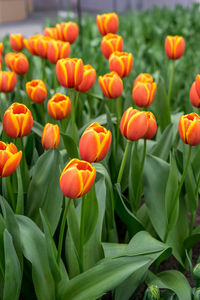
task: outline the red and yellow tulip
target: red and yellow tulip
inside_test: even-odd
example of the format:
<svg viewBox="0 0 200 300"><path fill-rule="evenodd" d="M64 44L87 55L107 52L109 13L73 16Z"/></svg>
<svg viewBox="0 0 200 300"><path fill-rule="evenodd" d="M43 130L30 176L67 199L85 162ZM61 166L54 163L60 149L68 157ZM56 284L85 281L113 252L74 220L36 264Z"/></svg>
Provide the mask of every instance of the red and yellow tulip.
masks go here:
<svg viewBox="0 0 200 300"><path fill-rule="evenodd" d="M84 67L83 78L80 84L76 89L77 90L80 92L86 92L91 89L95 82L96 78L96 71L92 66L88 64L89 65L84 65Z"/></svg>
<svg viewBox="0 0 200 300"><path fill-rule="evenodd" d="M183 37L179 36L167 36L165 40L165 50L166 56L170 59L176 60L177 59L181 58L184 53L185 49L185 42Z"/></svg>
<svg viewBox="0 0 200 300"><path fill-rule="evenodd" d="M117 98L121 96L123 89L123 83L121 79L117 73L116 72L112 72L107 74L106 74L103 76L99 76L99 84L103 93L105 97L110 98Z"/></svg>
<svg viewBox="0 0 200 300"><path fill-rule="evenodd" d="M17 53L7 53L5 56L5 63L7 66L9 68L14 72L19 75L23 75L27 73L29 69L29 63L27 58L23 53L19 52Z"/></svg>
<svg viewBox="0 0 200 300"><path fill-rule="evenodd" d="M124 77L128 76L131 71L133 64L133 55L130 53L116 51L112 53L109 58L109 65L110 71L115 71L120 77Z"/></svg>
<svg viewBox="0 0 200 300"><path fill-rule="evenodd" d="M20 33L12 33L14 34L10 34L9 39L10 45L11 47L14 51L19 52L23 50L24 48L24 38L22 34Z"/></svg>
<svg viewBox="0 0 200 300"><path fill-rule="evenodd" d="M120 52L123 51L123 40L121 36L115 34L109 33L103 37L101 41L101 49L102 53L106 59L109 59L110 56L113 52L118 51Z"/></svg>
<svg viewBox="0 0 200 300"><path fill-rule="evenodd" d="M13 143L7 144L1 141L0 142L0 177L6 177L11 175L17 168L20 162L22 155L22 151L20 151L18 152L17 148Z"/></svg>
<svg viewBox="0 0 200 300"><path fill-rule="evenodd" d="M16 86L17 82L17 77L15 73L14 72L4 71L0 71L0 92L9 92L13 91Z"/></svg>
<svg viewBox="0 0 200 300"><path fill-rule="evenodd" d="M178 128L180 137L184 143L188 144L192 146L198 145L200 142L200 116L195 113L189 113L191 114L184 115L180 117L179 122Z"/></svg>
<svg viewBox="0 0 200 300"><path fill-rule="evenodd" d="M48 112L51 117L56 120L60 120L65 118L70 114L71 108L71 103L70 98L65 95L58 93L56 93L48 102L47 106Z"/></svg>
<svg viewBox="0 0 200 300"><path fill-rule="evenodd" d="M111 33L115 34L117 32L119 23L118 16L116 13L105 13L107 14L97 15L96 20L97 26L100 33L100 34L104 36L105 35L109 33Z"/></svg>
<svg viewBox="0 0 200 300"><path fill-rule="evenodd" d="M26 91L31 101L33 101L35 103L41 103L45 101L47 94L47 90L46 86L42 80L33 80L31 81L26 83Z"/></svg>
<svg viewBox="0 0 200 300"><path fill-rule="evenodd" d="M59 125L54 125L50 123L47 123L44 127L41 139L42 144L43 148L47 150L52 148L56 149L58 146L60 142L60 130L58 126Z"/></svg>
<svg viewBox="0 0 200 300"><path fill-rule="evenodd" d="M50 62L54 64L56 64L59 59L66 58L69 56L70 52L70 44L67 42L60 41L55 40L51 40L50 42L49 40L47 51L47 57Z"/></svg>

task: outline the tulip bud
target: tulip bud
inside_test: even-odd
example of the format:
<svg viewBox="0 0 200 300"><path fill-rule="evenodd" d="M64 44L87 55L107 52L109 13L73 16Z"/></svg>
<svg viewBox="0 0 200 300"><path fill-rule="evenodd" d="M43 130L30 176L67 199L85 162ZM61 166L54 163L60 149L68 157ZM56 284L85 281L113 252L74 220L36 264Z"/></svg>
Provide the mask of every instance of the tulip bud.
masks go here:
<svg viewBox="0 0 200 300"><path fill-rule="evenodd" d="M80 155L82 159L91 163L94 162L98 162L104 159L107 154L109 150L112 138L112 136L111 132L96 122L92 124L84 131L84 132L81 137L79 144L79 149ZM89 147L87 146L90 145Z"/></svg>
<svg viewBox="0 0 200 300"><path fill-rule="evenodd" d="M76 89L77 90L80 92L86 92L91 89L95 82L96 78L96 70L90 65L84 65L83 79L82 80L80 84Z"/></svg>
<svg viewBox="0 0 200 300"><path fill-rule="evenodd" d="M61 59L57 62L56 67L56 73L59 83L66 88L75 88L79 86L83 78L83 72L84 68L83 67L83 63L82 59L72 58L64 58L66 59Z"/></svg>
<svg viewBox="0 0 200 300"><path fill-rule="evenodd" d="M103 37L101 41L101 49L102 53L107 60L113 52L118 51L120 52L123 51L123 40L121 36L115 34L109 33Z"/></svg>
<svg viewBox="0 0 200 300"><path fill-rule="evenodd" d="M60 130L58 126L59 125L55 125L48 123L44 126L44 127L41 139L42 144L43 148L47 150L52 148L56 149L58 146L60 142Z"/></svg>
<svg viewBox="0 0 200 300"><path fill-rule="evenodd" d="M65 167L60 177L60 184L61 192L67 197L74 199L82 196L88 192L92 186L95 180L96 174L96 169L89 163L85 161L77 159L72 159Z"/></svg>
<svg viewBox="0 0 200 300"><path fill-rule="evenodd" d="M160 292L158 286L154 285L152 285L148 287L146 291L146 299L149 300L159 300L160 298Z"/></svg>
<svg viewBox="0 0 200 300"><path fill-rule="evenodd" d="M43 32L43 35L47 37L49 37L56 40L58 39L57 30L55 27L49 28L51 27L46 27Z"/></svg>
<svg viewBox="0 0 200 300"><path fill-rule="evenodd" d="M14 138L26 136L29 134L32 128L33 124L33 120L32 115L29 109L24 105L20 103L13 103L6 111L3 118L3 128L6 133L9 137Z"/></svg>
<svg viewBox="0 0 200 300"><path fill-rule="evenodd" d="M152 104L153 100L154 100L156 88L157 86L155 82L153 82L153 77L149 74L145 74L141 73L136 79L133 85L132 94L133 100L136 105L142 107L146 107Z"/></svg>
<svg viewBox="0 0 200 300"><path fill-rule="evenodd" d="M71 108L71 103L70 98L62 94L56 93L48 102L47 107L49 115L55 120L60 120L65 118L70 114Z"/></svg>
<svg viewBox="0 0 200 300"><path fill-rule="evenodd" d="M4 53L3 52L4 47L2 42L0 42L0 54Z"/></svg>
<svg viewBox="0 0 200 300"><path fill-rule="evenodd" d="M79 33L79 29L77 24L71 21L69 22L63 22L59 24L56 25L57 35L59 40L62 40L70 43L70 44L74 43L77 38Z"/></svg>
<svg viewBox="0 0 200 300"><path fill-rule="evenodd" d="M41 80L33 80L31 81L26 83L26 91L31 101L33 101L35 103L41 103L45 101L47 94L47 89L43 81Z"/></svg>
<svg viewBox="0 0 200 300"><path fill-rule="evenodd" d="M0 176L2 177L6 177L11 175L17 168L20 162L22 155L22 151L20 151L18 152L17 148L13 143L7 144L1 141L0 142Z"/></svg>
<svg viewBox="0 0 200 300"><path fill-rule="evenodd" d="M100 33L100 34L104 36L105 35L109 33L111 33L115 34L117 32L119 23L118 16L116 13L105 13L107 14L97 15L96 20L97 26Z"/></svg>
<svg viewBox="0 0 200 300"><path fill-rule="evenodd" d="M27 73L29 68L29 63L27 58L23 53L17 52L19 53L7 53L5 56L5 63L7 66L9 68L14 72L19 75L23 75Z"/></svg>
<svg viewBox="0 0 200 300"><path fill-rule="evenodd" d="M124 77L128 76L131 71L133 63L133 57L131 53L129 53L116 51L112 53L109 58L109 65L110 71L114 71L117 72L120 77Z"/></svg>
<svg viewBox="0 0 200 300"><path fill-rule="evenodd" d="M192 146L198 145L200 142L200 117L195 113L189 113L191 114L184 115L180 117L179 122L178 128L180 137L184 143L188 144Z"/></svg>
<svg viewBox="0 0 200 300"><path fill-rule="evenodd" d="M22 34L20 33L12 33L14 34L10 34L9 40L11 48L15 51L18 52L22 51L24 48L24 38Z"/></svg>
<svg viewBox="0 0 200 300"><path fill-rule="evenodd" d="M176 60L177 59L182 58L180 57L184 54L185 48L185 42L183 37L179 36L167 36L165 40L165 50L166 56L170 59Z"/></svg>
<svg viewBox="0 0 200 300"><path fill-rule="evenodd" d="M0 71L0 92L9 92L13 91L17 83L17 77L15 73L14 72L4 71Z"/></svg>
<svg viewBox="0 0 200 300"><path fill-rule="evenodd" d="M48 44L47 53L47 57L50 62L54 64L56 64L59 59L66 58L69 56L70 52L70 44L67 42L59 41L55 40L51 40Z"/></svg>
<svg viewBox="0 0 200 300"><path fill-rule="evenodd" d="M117 98L121 96L123 89L123 83L121 79L117 73L116 72L112 72L107 74L106 74L103 76L99 76L99 84L102 91L105 97L110 98Z"/></svg>

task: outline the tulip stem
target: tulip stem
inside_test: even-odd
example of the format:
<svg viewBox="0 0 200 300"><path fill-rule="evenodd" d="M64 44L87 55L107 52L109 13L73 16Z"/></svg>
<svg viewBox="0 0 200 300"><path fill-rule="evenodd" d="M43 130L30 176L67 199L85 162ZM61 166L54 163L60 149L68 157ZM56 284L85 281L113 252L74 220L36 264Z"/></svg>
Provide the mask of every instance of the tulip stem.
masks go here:
<svg viewBox="0 0 200 300"><path fill-rule="evenodd" d="M173 81L174 73L175 65L175 61L173 60L172 59L171 72L169 84L168 93L168 100L169 110L170 108L170 102L172 89Z"/></svg>
<svg viewBox="0 0 200 300"><path fill-rule="evenodd" d="M46 58L42 58L42 72L43 80L45 83L46 79Z"/></svg>
<svg viewBox="0 0 200 300"><path fill-rule="evenodd" d="M120 183L121 181L124 170L125 165L126 161L130 146L131 146L131 141L129 140L127 140L127 142L124 154L120 168L117 180L117 183Z"/></svg>
<svg viewBox="0 0 200 300"><path fill-rule="evenodd" d="M70 93L71 106L71 110L72 126L72 132L74 141L76 144L76 131L75 116L75 97L73 97L73 93L71 90Z"/></svg>
<svg viewBox="0 0 200 300"><path fill-rule="evenodd" d="M17 196L16 213L17 214L22 214L23 216L24 212L24 203L23 186L22 180L21 173L19 166L16 171L17 177L17 186L18 184Z"/></svg>

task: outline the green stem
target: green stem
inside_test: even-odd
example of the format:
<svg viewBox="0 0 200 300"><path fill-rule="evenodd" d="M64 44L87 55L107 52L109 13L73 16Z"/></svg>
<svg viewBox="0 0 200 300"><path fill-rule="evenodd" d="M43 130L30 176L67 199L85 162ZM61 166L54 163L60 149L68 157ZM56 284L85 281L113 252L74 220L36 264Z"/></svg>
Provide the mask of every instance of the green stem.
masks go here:
<svg viewBox="0 0 200 300"><path fill-rule="evenodd" d="M169 109L170 107L170 103L172 88L173 83L174 71L175 67L174 69L175 65L175 61L173 59L172 61L171 72L169 84L168 93L168 99Z"/></svg>
<svg viewBox="0 0 200 300"><path fill-rule="evenodd" d="M13 191L13 187L11 183L11 176L9 176L5 178L7 191L8 193L8 195L10 199L12 205L13 211L15 207L15 197Z"/></svg>
<svg viewBox="0 0 200 300"><path fill-rule="evenodd" d="M116 126L117 134L117 144L116 142L117 146L119 144L120 128L120 123L122 112L122 99L121 97L118 99L116 99L116 107L117 123L117 128Z"/></svg>
<svg viewBox="0 0 200 300"><path fill-rule="evenodd" d="M58 86L58 82L56 72L56 66L55 64L54 73L54 81L53 86L56 93L56 90Z"/></svg>
<svg viewBox="0 0 200 300"><path fill-rule="evenodd" d="M73 97L73 93L71 90L70 93L71 106L71 110L72 126L72 133L75 144L76 142L76 130L75 115L75 100L74 98L76 97Z"/></svg>
<svg viewBox="0 0 200 300"><path fill-rule="evenodd" d="M17 168L16 172L17 174L17 183L18 187L17 196L16 213L17 214L22 214L23 216L24 212L24 203L23 186L21 174L20 168Z"/></svg>
<svg viewBox="0 0 200 300"><path fill-rule="evenodd" d="M42 75L44 83L46 80L46 68L45 70L46 66L46 58L42 58Z"/></svg>
<svg viewBox="0 0 200 300"><path fill-rule="evenodd" d="M121 181L124 169L127 157L131 143L130 139L129 141L128 139L127 142L123 158L120 168L117 180L117 183L120 183Z"/></svg>

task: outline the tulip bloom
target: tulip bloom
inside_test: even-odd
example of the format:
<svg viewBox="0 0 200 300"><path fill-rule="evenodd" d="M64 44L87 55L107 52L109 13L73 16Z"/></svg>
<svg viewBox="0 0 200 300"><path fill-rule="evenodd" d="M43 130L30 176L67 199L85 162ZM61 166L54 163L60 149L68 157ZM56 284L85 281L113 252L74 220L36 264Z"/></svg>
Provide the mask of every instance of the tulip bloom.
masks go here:
<svg viewBox="0 0 200 300"><path fill-rule="evenodd" d="M5 62L8 68L9 68L14 72L19 75L23 75L27 73L29 68L29 63L27 58L23 53L17 52L19 53L7 53L5 56Z"/></svg>
<svg viewBox="0 0 200 300"><path fill-rule="evenodd" d="M66 58L69 56L70 52L70 44L67 42L59 41L55 40L51 40L50 42L49 40L47 51L47 57L50 62L54 64L56 64L59 59Z"/></svg>
<svg viewBox="0 0 200 300"><path fill-rule="evenodd" d="M184 53L185 49L185 42L183 37L179 36L167 36L165 40L165 50L166 56L170 59L175 60L181 58L181 57Z"/></svg>
<svg viewBox="0 0 200 300"><path fill-rule="evenodd" d="M82 161L78 159L72 159L65 167L60 177L60 185L61 191L65 196L70 198L73 199L80 197L87 193L91 188L95 180L96 174L96 169L89 163L85 161Z"/></svg>
<svg viewBox="0 0 200 300"><path fill-rule="evenodd" d="M57 29L55 27L49 28L51 27L46 27L43 32L43 35L52 39L53 39L57 40L58 38Z"/></svg>
<svg viewBox="0 0 200 300"><path fill-rule="evenodd" d="M27 49L32 55L36 55L36 56L40 55L38 53L38 43L39 39L42 37L40 34L35 34L37 35L32 36L27 39L24 39L24 44Z"/></svg>
<svg viewBox="0 0 200 300"><path fill-rule="evenodd" d="M79 33L79 29L77 24L71 21L67 22L61 22L60 24L56 24L57 36L59 40L62 40L70 43L70 44L74 43L77 38Z"/></svg>
<svg viewBox="0 0 200 300"><path fill-rule="evenodd" d="M195 81L192 85L190 91L190 100L192 105L196 107L200 107L200 75L197 75Z"/></svg>
<svg viewBox="0 0 200 300"><path fill-rule="evenodd" d="M129 140L134 141L141 139L141 138L148 139L152 138L155 134L157 130L157 126L156 121L154 115L150 112L140 111L131 107L124 112L124 113L121 119L120 125L120 129L121 133L125 138Z"/></svg>
<svg viewBox="0 0 200 300"><path fill-rule="evenodd" d="M115 34L109 33L102 38L101 43L101 49L102 53L107 60L113 52L118 51L120 52L123 51L123 40L121 36Z"/></svg>
<svg viewBox="0 0 200 300"><path fill-rule="evenodd" d="M59 125L55 125L48 123L44 126L44 127L41 139L42 144L43 148L47 150L52 148L56 149L58 146L60 142L60 130L58 126Z"/></svg>
<svg viewBox="0 0 200 300"><path fill-rule="evenodd" d="M48 101L47 108L48 112L51 117L55 120L60 120L65 118L70 114L71 108L71 103L70 98L62 94L57 93Z"/></svg>
<svg viewBox="0 0 200 300"><path fill-rule="evenodd" d="M83 67L83 63L82 59L72 58L64 58L66 59L61 59L57 62L56 67L56 73L59 83L66 88L75 88L79 86L83 78L83 73L84 69Z"/></svg>
<svg viewBox="0 0 200 300"><path fill-rule="evenodd" d="M29 134L32 128L33 124L33 120L32 115L29 109L24 105L20 103L13 103L6 111L3 118L3 128L6 133L9 137L14 138L26 136Z"/></svg>
<svg viewBox="0 0 200 300"><path fill-rule="evenodd" d="M13 91L17 83L17 77L15 73L14 72L4 71L0 71L0 92L9 92Z"/></svg>
<svg viewBox="0 0 200 300"><path fill-rule="evenodd" d="M15 51L18 52L22 51L24 48L24 38L22 34L20 33L12 33L14 34L10 34L9 40L11 48Z"/></svg>
<svg viewBox="0 0 200 300"><path fill-rule="evenodd" d="M124 77L128 76L131 71L133 64L133 57L131 53L129 53L116 51L112 53L109 58L109 65L110 71L115 71L120 77Z"/></svg>
<svg viewBox="0 0 200 300"><path fill-rule="evenodd" d="M4 53L3 52L4 47L2 42L0 42L0 54Z"/></svg>
<svg viewBox="0 0 200 300"><path fill-rule="evenodd" d="M200 142L200 117L195 113L189 113L191 114L184 115L180 117L179 122L178 128L180 137L184 143L188 144L192 146L198 145Z"/></svg>
<svg viewBox="0 0 200 300"><path fill-rule="evenodd" d="M119 23L118 16L116 13L105 13L107 14L97 15L96 20L97 26L100 33L103 36L109 33L111 33L115 34L117 32Z"/></svg>
<svg viewBox="0 0 200 300"><path fill-rule="evenodd" d="M153 82L153 77L149 74L145 74L141 73L136 79L133 85L132 94L133 100L136 105L142 107L146 107L152 104L153 100L154 100L156 88L157 86L155 82Z"/></svg>
<svg viewBox="0 0 200 300"><path fill-rule="evenodd" d="M26 83L26 91L31 101L33 101L35 103L41 103L45 101L47 94L47 90L46 86L42 80L33 80L31 81Z"/></svg>
<svg viewBox="0 0 200 300"><path fill-rule="evenodd" d="M13 143L7 144L1 141L0 142L0 177L6 177L11 175L17 168L20 162L22 155L22 151L20 151L18 152L17 148Z"/></svg>
<svg viewBox="0 0 200 300"><path fill-rule="evenodd" d="M104 159L107 154L109 150L112 138L112 136L111 132L96 122L92 124L84 131L84 132L81 137L79 144L79 150L81 159L82 159L91 163L94 162L98 162Z"/></svg>
<svg viewBox="0 0 200 300"><path fill-rule="evenodd" d="M84 65L83 79L82 80L80 84L76 89L77 90L80 92L86 92L90 89L91 89L95 82L96 78L96 71L92 66L88 64L89 65Z"/></svg>
<svg viewBox="0 0 200 300"><path fill-rule="evenodd" d="M35 44L37 54L42 58L46 58L47 56L47 50L49 42L52 40L50 37L44 36L42 36L38 38L36 43Z"/></svg>
<svg viewBox="0 0 200 300"><path fill-rule="evenodd" d="M123 89L123 83L121 79L117 73L116 72L112 72L107 74L106 74L103 76L99 76L99 84L103 93L105 97L110 98L117 98L121 96Z"/></svg>

